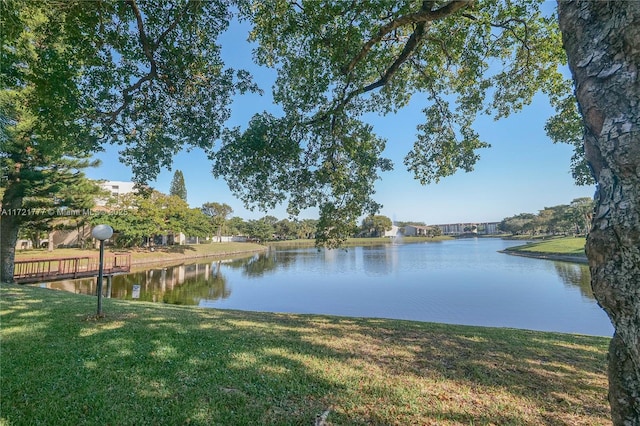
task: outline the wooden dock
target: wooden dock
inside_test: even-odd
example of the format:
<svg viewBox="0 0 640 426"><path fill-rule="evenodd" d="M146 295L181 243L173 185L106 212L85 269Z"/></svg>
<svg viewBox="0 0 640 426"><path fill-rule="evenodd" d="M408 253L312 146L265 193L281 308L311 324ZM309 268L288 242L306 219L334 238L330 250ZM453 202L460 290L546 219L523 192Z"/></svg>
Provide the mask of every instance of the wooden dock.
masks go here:
<svg viewBox="0 0 640 426"><path fill-rule="evenodd" d="M17 283L31 283L43 281L50 281L97 276L99 267L99 256L88 256L84 257L16 260L14 270L14 281ZM103 271L104 275L129 272L131 267L131 256L128 252L124 254L109 254L104 256Z"/></svg>

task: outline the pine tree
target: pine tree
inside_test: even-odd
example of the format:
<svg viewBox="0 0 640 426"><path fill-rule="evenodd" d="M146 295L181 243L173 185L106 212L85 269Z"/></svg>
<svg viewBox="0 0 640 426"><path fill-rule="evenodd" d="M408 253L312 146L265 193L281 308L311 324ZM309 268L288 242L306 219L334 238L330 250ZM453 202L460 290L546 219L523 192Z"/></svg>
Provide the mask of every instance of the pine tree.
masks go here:
<svg viewBox="0 0 640 426"><path fill-rule="evenodd" d="M173 177L170 188L170 195L177 196L186 202L187 200L187 192L184 180L183 174L180 170L176 170Z"/></svg>

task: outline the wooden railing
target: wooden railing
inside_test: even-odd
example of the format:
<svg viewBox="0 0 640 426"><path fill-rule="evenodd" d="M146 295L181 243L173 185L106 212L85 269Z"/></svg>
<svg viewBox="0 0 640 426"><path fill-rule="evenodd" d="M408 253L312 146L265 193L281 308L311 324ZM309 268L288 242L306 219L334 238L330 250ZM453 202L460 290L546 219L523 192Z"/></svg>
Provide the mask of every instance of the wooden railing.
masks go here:
<svg viewBox="0 0 640 426"><path fill-rule="evenodd" d="M69 279L86 277L97 276L99 267L99 256L84 256L86 257L39 259L17 260L14 263L14 281L18 283L29 283L41 281ZM104 256L103 271L104 275L129 272L131 265L131 256L128 252L124 254L109 254Z"/></svg>

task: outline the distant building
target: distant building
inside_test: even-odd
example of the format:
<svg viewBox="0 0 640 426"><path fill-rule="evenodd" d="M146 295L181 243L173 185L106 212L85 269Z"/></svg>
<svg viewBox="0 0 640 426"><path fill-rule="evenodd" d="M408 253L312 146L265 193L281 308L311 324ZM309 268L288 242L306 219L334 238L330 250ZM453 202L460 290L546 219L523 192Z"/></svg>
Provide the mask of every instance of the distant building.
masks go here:
<svg viewBox="0 0 640 426"><path fill-rule="evenodd" d="M499 234L498 227L499 222L471 222L469 223L464 223L442 224L434 225L441 229L443 235L451 235L453 236L468 233L475 233L481 235Z"/></svg>
<svg viewBox="0 0 640 426"><path fill-rule="evenodd" d="M415 225L406 225L404 228L404 235L407 236L426 236L429 229L429 227L427 226Z"/></svg>
<svg viewBox="0 0 640 426"><path fill-rule="evenodd" d="M117 181L104 181L99 183L100 187L110 193L110 197L116 199L114 200L119 201L121 196L130 193L135 192L135 182ZM106 206L108 199L96 199L96 206Z"/></svg>
<svg viewBox="0 0 640 426"><path fill-rule="evenodd" d="M392 229L384 232L384 237L395 237L401 235L402 235L402 229L395 225L392 225Z"/></svg>
<svg viewBox="0 0 640 426"><path fill-rule="evenodd" d="M459 223L455 223L451 224L442 224L434 225L441 229L443 235L460 235L471 231L465 231L465 226L468 230L471 224Z"/></svg>
<svg viewBox="0 0 640 426"><path fill-rule="evenodd" d="M485 227L485 234L496 234L500 233L498 226L500 222L487 222L483 224Z"/></svg>

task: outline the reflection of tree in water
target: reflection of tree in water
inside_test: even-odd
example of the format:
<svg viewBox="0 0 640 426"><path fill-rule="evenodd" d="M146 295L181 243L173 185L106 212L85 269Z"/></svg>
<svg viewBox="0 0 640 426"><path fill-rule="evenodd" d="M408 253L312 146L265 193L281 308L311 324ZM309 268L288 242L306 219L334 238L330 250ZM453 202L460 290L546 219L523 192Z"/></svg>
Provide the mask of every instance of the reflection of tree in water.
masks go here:
<svg viewBox="0 0 640 426"><path fill-rule="evenodd" d="M580 290L583 296L595 300L591 287L589 269L587 265L562 262L554 262L555 269L565 284L571 286L577 286Z"/></svg>
<svg viewBox="0 0 640 426"><path fill-rule="evenodd" d="M149 271L144 271L135 273L123 275L117 281L117 285L114 285L112 296L113 297L125 299L132 299L133 285L141 285L141 291L138 300L152 302L157 300L158 292L153 285L150 285L149 280Z"/></svg>
<svg viewBox="0 0 640 426"><path fill-rule="evenodd" d="M133 273L114 275L111 282L111 287L108 286L108 277L104 277L103 284L103 288L105 297L121 299L132 299L132 290L134 285L140 285L142 290L140 294L139 300L144 301L158 301L156 296L160 293L152 281L152 271L142 271ZM86 279L75 280L75 284L77 289L76 293L96 295L96 278L88 278Z"/></svg>
<svg viewBox="0 0 640 426"><path fill-rule="evenodd" d="M227 283L226 279L220 270L222 261L218 261L216 264L216 269L212 273L209 289L209 296L206 298L215 300L220 299L224 299L228 298L231 294L231 290L227 288Z"/></svg>
<svg viewBox="0 0 640 426"><path fill-rule="evenodd" d="M239 258L228 261L225 262L225 266L234 269L240 269L245 267L243 266L253 258L251 257L249 258Z"/></svg>
<svg viewBox="0 0 640 426"><path fill-rule="evenodd" d="M258 277L262 276L266 273L281 268L285 268L292 264L295 260L297 255L296 253L286 252L269 251L265 253L260 253L248 258L237 259L227 263L225 265L235 269L243 269L244 274L253 277Z"/></svg>
<svg viewBox="0 0 640 426"><path fill-rule="evenodd" d="M142 301L157 302L162 300L164 290L163 281L166 282L167 272L167 268L162 269L151 269L114 277L114 284L112 293L112 297L124 299L132 299L133 285L139 285L141 289L140 293L136 299Z"/></svg>
<svg viewBox="0 0 640 426"><path fill-rule="evenodd" d="M211 276L207 276L206 273L196 275L185 279L183 283L174 287L163 294L163 302L168 304L185 305L197 305L203 299L211 300L224 299L228 298L231 294L231 290L227 288L227 282L225 277L220 271L221 262L219 261L215 264L215 269L211 271Z"/></svg>
<svg viewBox="0 0 640 426"><path fill-rule="evenodd" d="M105 297L133 300L133 286L140 285L140 292L136 299L141 301L160 302L174 304L197 305L201 299L215 300L228 298L232 292L227 287L227 279L221 272L222 260L209 264L200 264L178 265L152 269L113 276L110 287L107 283L107 277L104 278L103 286ZM70 286L75 293L96 295L96 278L88 278L61 282L65 285Z"/></svg>
<svg viewBox="0 0 640 426"><path fill-rule="evenodd" d="M256 277L263 276L267 272L275 270L277 267L278 263L277 263L275 254L269 253L261 253L251 258L245 263L244 268L244 273L249 276Z"/></svg>

